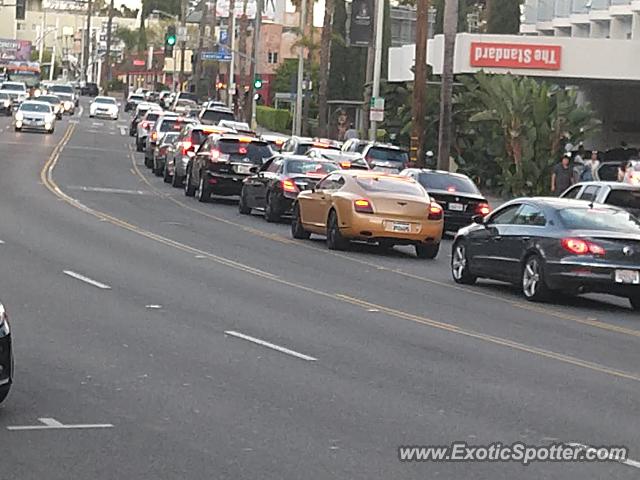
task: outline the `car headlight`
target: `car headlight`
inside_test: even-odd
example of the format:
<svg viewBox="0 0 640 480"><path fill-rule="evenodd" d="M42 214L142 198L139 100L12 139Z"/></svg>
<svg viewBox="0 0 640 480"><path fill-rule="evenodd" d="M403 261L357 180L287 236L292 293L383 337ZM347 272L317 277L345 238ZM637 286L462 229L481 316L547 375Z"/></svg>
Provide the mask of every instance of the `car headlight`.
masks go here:
<svg viewBox="0 0 640 480"><path fill-rule="evenodd" d="M65 100L64 105L65 110L70 110L72 108L73 104L71 101L66 101Z"/></svg>
<svg viewBox="0 0 640 480"><path fill-rule="evenodd" d="M0 337L4 337L10 334L10 328L7 314L5 309L3 305L1 303L0 306Z"/></svg>
<svg viewBox="0 0 640 480"><path fill-rule="evenodd" d="M22 112L18 111L15 116L15 119L19 121L22 121L24 116Z"/></svg>
<svg viewBox="0 0 640 480"><path fill-rule="evenodd" d="M52 114L46 114L45 117L45 122L48 123L52 123L54 120L54 115Z"/></svg>
<svg viewBox="0 0 640 480"><path fill-rule="evenodd" d="M41 90L37 89L33 93L35 97L39 97L41 94L42 93Z"/></svg>
<svg viewBox="0 0 640 480"><path fill-rule="evenodd" d="M5 108L8 108L9 107L11 103L10 100L4 100L4 102L3 103Z"/></svg>

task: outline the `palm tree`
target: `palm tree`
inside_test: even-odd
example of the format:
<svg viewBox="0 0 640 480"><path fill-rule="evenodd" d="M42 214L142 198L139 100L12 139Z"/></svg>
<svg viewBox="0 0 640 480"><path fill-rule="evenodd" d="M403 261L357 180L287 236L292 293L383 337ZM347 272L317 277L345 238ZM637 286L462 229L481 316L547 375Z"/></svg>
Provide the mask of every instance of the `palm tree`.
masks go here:
<svg viewBox="0 0 640 480"><path fill-rule="evenodd" d="M330 67L330 60L332 31L333 15L335 8L335 0L325 0L325 7L323 25L320 44L320 64L318 101L319 107L318 118L319 134L322 138L327 135L327 118L328 82Z"/></svg>

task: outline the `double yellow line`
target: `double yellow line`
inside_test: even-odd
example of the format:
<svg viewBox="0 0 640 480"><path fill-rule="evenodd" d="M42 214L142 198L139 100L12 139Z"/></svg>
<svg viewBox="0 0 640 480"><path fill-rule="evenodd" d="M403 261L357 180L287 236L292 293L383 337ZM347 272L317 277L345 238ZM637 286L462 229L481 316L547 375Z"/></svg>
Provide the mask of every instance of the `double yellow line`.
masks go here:
<svg viewBox="0 0 640 480"><path fill-rule="evenodd" d="M212 254L143 229L137 226L100 211L90 208L63 192L53 179L53 171L64 148L75 130L75 125L70 125L60 141L43 167L40 174L41 179L46 188L59 198L74 207L99 219L164 245L187 253L201 256L214 262L252 275L261 277L298 290L368 310L376 310L390 316L481 341L552 360L619 378L640 382L640 375L616 369L570 356L513 341L508 339L473 331L447 323L358 299L347 295L327 292L280 278L268 272Z"/></svg>

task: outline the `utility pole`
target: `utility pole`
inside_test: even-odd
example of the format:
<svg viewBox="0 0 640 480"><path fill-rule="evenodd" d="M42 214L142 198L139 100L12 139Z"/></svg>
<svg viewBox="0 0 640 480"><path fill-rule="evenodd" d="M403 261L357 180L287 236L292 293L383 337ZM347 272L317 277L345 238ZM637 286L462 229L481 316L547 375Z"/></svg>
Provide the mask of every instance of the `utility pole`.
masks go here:
<svg viewBox="0 0 640 480"><path fill-rule="evenodd" d="M110 0L108 15L106 43L106 49L105 58L106 66L105 79L103 83L103 89L104 95L108 95L108 91L109 83L111 79L111 51L112 35L112 31L114 8L114 0Z"/></svg>
<svg viewBox="0 0 640 480"><path fill-rule="evenodd" d="M229 108L233 108L234 102L234 96L237 95L237 92L234 80L235 72L235 62L236 56L235 51L236 47L235 42L235 26L236 22L235 13L235 0L230 0L229 5L228 32L228 37L230 45L231 60L229 65L228 92L227 100Z"/></svg>
<svg viewBox="0 0 640 480"><path fill-rule="evenodd" d="M426 60L428 33L428 20L429 0L417 0L416 38L415 55L413 97L412 120L411 144L410 148L411 160L419 167L425 167L425 158L424 145L426 125L425 124L425 97L427 85L427 71Z"/></svg>
<svg viewBox="0 0 640 480"><path fill-rule="evenodd" d="M238 52L240 59L239 86L235 87L237 88L235 112L237 116L242 108L243 116L246 109L245 93L246 77L246 63L245 61L247 57L247 35L248 23L247 14L248 0L243 0L243 8L239 28L239 39L240 43Z"/></svg>
<svg viewBox="0 0 640 480"><path fill-rule="evenodd" d="M183 39L180 43L180 50L181 54L180 59L180 75L179 73L180 90L181 92L185 79L185 62L186 40ZM181 12L180 16L182 33L186 33L187 1L187 0L181 0ZM193 64L192 66L192 72L193 70Z"/></svg>
<svg viewBox="0 0 640 480"><path fill-rule="evenodd" d="M450 162L449 160L450 154L452 127L452 105L453 83L454 78L453 67L457 29L458 13L458 0L445 0L443 32L444 32L444 52L441 91L438 154L438 169L445 170L449 170Z"/></svg>
<svg viewBox="0 0 640 480"><path fill-rule="evenodd" d="M195 92L197 96L200 89L200 80L202 72L202 67L203 67L201 58L203 49L206 21L207 4L207 0L201 0L200 6L201 16L199 26L198 43L197 52L195 60L194 72Z"/></svg>
<svg viewBox="0 0 640 480"><path fill-rule="evenodd" d="M217 92L216 87L218 67L218 62L215 62L211 68L211 74L207 83L207 94L208 98L212 98L217 99ZM216 46L218 42L218 37L216 36L217 16L217 0L213 0L211 15L211 49L212 51L216 50ZM213 95L211 94L213 85Z"/></svg>
<svg viewBox="0 0 640 480"><path fill-rule="evenodd" d="M297 79L296 102L295 113L293 127L293 134L298 136L301 134L302 126L303 93L304 58L304 48L301 44L298 48L298 60ZM307 6L307 0L302 0L300 14L300 31L304 34L306 22Z"/></svg>
<svg viewBox="0 0 640 480"><path fill-rule="evenodd" d="M380 90L382 55L384 27L384 4L385 0L377 0L376 8L375 47L373 79L372 94L372 98L377 98L380 94ZM370 121L369 139L374 142L377 138L377 121Z"/></svg>
<svg viewBox="0 0 640 480"><path fill-rule="evenodd" d="M256 0L256 14L254 26L252 52L252 61L250 67L250 103L251 107L246 119L250 120L250 124L255 130L256 126L256 97L255 81L258 65L259 57L261 24L262 20L263 0Z"/></svg>
<svg viewBox="0 0 640 480"><path fill-rule="evenodd" d="M59 27L59 17L56 17L56 28L54 36L54 40L51 59L49 75L49 80L53 82L54 76L55 63L57 40L57 34Z"/></svg>
<svg viewBox="0 0 640 480"><path fill-rule="evenodd" d="M41 24L40 38L39 47L39 63L42 64L45 44L45 39L47 26L46 21L46 8L43 4L43 14Z"/></svg>
<svg viewBox="0 0 640 480"><path fill-rule="evenodd" d="M91 39L91 27L92 5L92 0L88 0L87 5L87 17L85 35L85 39L83 53L83 75L85 82L88 82L89 76L88 68L89 66L89 51Z"/></svg>

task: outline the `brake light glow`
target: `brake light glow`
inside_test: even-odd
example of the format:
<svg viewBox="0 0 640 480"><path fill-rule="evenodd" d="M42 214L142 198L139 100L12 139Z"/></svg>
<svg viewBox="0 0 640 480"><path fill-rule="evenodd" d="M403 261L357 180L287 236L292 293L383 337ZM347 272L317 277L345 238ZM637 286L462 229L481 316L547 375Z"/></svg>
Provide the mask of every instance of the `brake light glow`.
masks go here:
<svg viewBox="0 0 640 480"><path fill-rule="evenodd" d="M240 154L245 154L246 156L247 152L247 148L245 147L239 147L238 152Z"/></svg>
<svg viewBox="0 0 640 480"><path fill-rule="evenodd" d="M428 219L431 220L441 220L443 216L443 210L441 206L437 203L433 202L429 205L428 212Z"/></svg>
<svg viewBox="0 0 640 480"><path fill-rule="evenodd" d="M354 201L354 208L356 212L363 213L374 213L373 210L372 206L370 201L366 199L359 199Z"/></svg>
<svg viewBox="0 0 640 480"><path fill-rule="evenodd" d="M143 121L141 126L143 129L147 129L149 125L149 122L147 121Z"/></svg>
<svg viewBox="0 0 640 480"><path fill-rule="evenodd" d="M182 154L185 155L190 150L192 146L192 142L188 140L183 142L182 143Z"/></svg>
<svg viewBox="0 0 640 480"><path fill-rule="evenodd" d="M282 189L286 192L293 193L299 192L299 188L298 187L293 180L289 179L283 179L281 182Z"/></svg>
<svg viewBox="0 0 640 480"><path fill-rule="evenodd" d="M220 157L221 153L220 151L216 149L212 149L211 151L211 155L210 157L211 161L217 161Z"/></svg>
<svg viewBox="0 0 640 480"><path fill-rule="evenodd" d="M157 131L153 131L151 135L151 139L154 141L156 141L158 137L158 135Z"/></svg>
<svg viewBox="0 0 640 480"><path fill-rule="evenodd" d="M480 203L476 205L475 212L477 214L484 216L488 215L491 211L491 209L488 203Z"/></svg>
<svg viewBox="0 0 640 480"><path fill-rule="evenodd" d="M604 255L606 252L604 248L598 244L577 238L563 238L561 241L562 247L566 250L576 255L588 255L588 254L600 256Z"/></svg>
<svg viewBox="0 0 640 480"><path fill-rule="evenodd" d="M340 167L344 169L350 169L351 167L351 162L349 161L344 161L340 162Z"/></svg>
<svg viewBox="0 0 640 480"><path fill-rule="evenodd" d="M456 191L455 187L451 186L450 185L447 189L448 192L454 192Z"/></svg>

